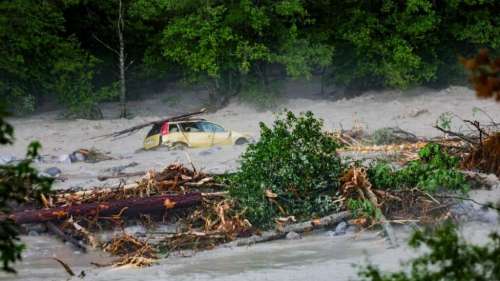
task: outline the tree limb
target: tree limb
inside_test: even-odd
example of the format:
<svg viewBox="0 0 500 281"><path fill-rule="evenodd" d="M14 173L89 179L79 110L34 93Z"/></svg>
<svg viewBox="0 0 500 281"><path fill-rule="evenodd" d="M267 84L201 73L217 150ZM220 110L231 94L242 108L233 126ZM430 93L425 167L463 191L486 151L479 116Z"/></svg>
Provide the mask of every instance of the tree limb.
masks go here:
<svg viewBox="0 0 500 281"><path fill-rule="evenodd" d="M438 130L442 132L459 138L471 144L476 145L478 144L477 141L473 140L472 138L468 137L463 134L456 132L451 131L443 128L438 125L434 125L433 127Z"/></svg>
<svg viewBox="0 0 500 281"><path fill-rule="evenodd" d="M349 219L353 215L348 210L343 212L337 213L315 220L285 226L283 230L266 231L260 235L254 235L248 238L243 238L236 241L236 246L248 246L257 243L265 242L285 238L287 233L291 232L302 233L315 229L323 228L331 226L337 224L343 220Z"/></svg>
<svg viewBox="0 0 500 281"><path fill-rule="evenodd" d="M105 47L114 53L119 56L120 55L119 51L113 48L109 45L107 44L96 36L95 34L92 34L92 37L97 41L103 45Z"/></svg>

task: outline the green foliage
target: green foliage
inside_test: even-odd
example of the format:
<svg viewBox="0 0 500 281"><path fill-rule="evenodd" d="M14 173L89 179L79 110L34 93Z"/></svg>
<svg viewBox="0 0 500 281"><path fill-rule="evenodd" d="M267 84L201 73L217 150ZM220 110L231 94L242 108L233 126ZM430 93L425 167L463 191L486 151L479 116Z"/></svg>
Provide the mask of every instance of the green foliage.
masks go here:
<svg viewBox="0 0 500 281"><path fill-rule="evenodd" d="M289 111L279 116L271 128L261 123L261 138L257 143L251 144L241 158L241 168L232 178L230 193L232 197L236 199L242 209L246 210L245 215L253 225L260 227L267 227L271 225L275 217L293 215L300 219L318 215L323 215L337 209L337 205L333 203L332 196L336 194L339 184L339 175L341 171L341 164L336 152L338 145L333 139L326 136L322 131L322 121L315 118L310 111L297 117ZM276 194L276 198L267 198L266 192Z"/></svg>
<svg viewBox="0 0 500 281"><path fill-rule="evenodd" d="M381 210L379 208L375 207L371 201L364 199L366 200L360 200L349 198L347 202L347 208L353 212L353 217L359 217L361 216L369 218L374 218L375 220L379 220L382 216Z"/></svg>
<svg viewBox="0 0 500 281"><path fill-rule="evenodd" d="M0 165L0 212L7 215L11 210L12 205L25 202L29 198L39 198L39 193L43 192L45 193L49 191L52 181L51 179L39 177L36 169L32 167L32 163L38 155L38 151L40 147L40 143L34 142L29 145L26 159L15 165ZM14 221L10 219L2 219L0 222L0 260L2 263L2 270L9 272L16 272L11 266L11 264L21 259L21 253L24 248L23 244L19 242L19 231L18 227ZM13 143L13 128L3 120L5 113L0 107L0 145L8 145Z"/></svg>
<svg viewBox="0 0 500 281"><path fill-rule="evenodd" d="M398 170L393 169L389 164L382 162L377 162L369 168L368 173L370 181L375 188L390 189L397 189L417 187L429 192L434 192L440 189L446 189L465 192L470 188L464 176L458 169L458 158L449 155L439 144L432 143L427 145L419 151L419 159L411 161L402 168Z"/></svg>
<svg viewBox="0 0 500 281"><path fill-rule="evenodd" d="M302 1L251 1L245 0L225 2L198 1L192 0L184 3L182 7L169 5L166 9L176 12L172 19L163 29L161 44L162 53L165 58L182 66L186 74L197 79L208 79L210 88L216 95L233 95L242 92L248 97L254 94L256 99L262 100L263 95L275 92L269 89L270 85L268 70L272 64L281 65L291 77L311 77L315 67L322 67L331 64L332 47L319 40L312 40L303 33L298 26L307 25L309 16L305 10ZM259 80L261 84L257 86L251 81ZM256 87L260 88L257 92Z"/></svg>
<svg viewBox="0 0 500 281"><path fill-rule="evenodd" d="M463 80L464 75L457 63L457 55L467 56L483 46L497 52L500 45L500 19L495 12L500 7L497 0L445 1L412 0L406 1L332 1L271 0L253 1L247 0L225 1L189 0L123 0L125 21L125 47L128 61L135 61L127 71L127 91L132 95L145 90L143 86L165 80L185 80L207 85L213 99L222 97L225 101L241 92L247 97L266 102L267 98L272 99L274 80L281 78L309 78L322 73L322 81L330 81L350 87L386 87L405 88L422 84L455 82ZM8 103L9 108L20 114L32 111L43 101L58 99L69 111L70 115L88 117L99 115L95 106L103 100L116 99L115 95L104 94L100 89L116 81L116 54L107 48L117 48L116 23L117 1L79 0L4 0L0 5L0 94ZM96 41L97 35L105 44Z"/></svg>
<svg viewBox="0 0 500 281"><path fill-rule="evenodd" d="M95 59L86 52L81 49L76 38L64 35L65 29L65 22L62 7L48 1L25 1L13 0L0 2L0 58L0 93L4 98L12 112L21 113L34 110L36 99L55 94L71 110L82 108L86 109L93 86L92 82L95 63Z"/></svg>
<svg viewBox="0 0 500 281"><path fill-rule="evenodd" d="M367 281L442 281L473 281L500 280L500 236L496 233L492 233L488 242L481 245L475 245L467 242L460 238L454 226L447 224L437 230L433 233L416 232L410 241L410 246L415 249L425 247L425 251L421 256L410 261L408 267L400 271L391 273L384 273L374 266L370 265L362 269L359 274L360 280Z"/></svg>
<svg viewBox="0 0 500 281"><path fill-rule="evenodd" d="M68 118L101 119L102 115L98 106L99 102L111 99L118 96L118 83L114 83L108 86L102 88L96 91L93 84L94 70L98 61L95 57L88 56L82 51L77 49L69 53L75 57L71 60L61 60L54 65L53 74L57 77L57 81L54 85L54 91L58 94L58 98L61 103L67 106L64 115Z"/></svg>
<svg viewBox="0 0 500 281"><path fill-rule="evenodd" d="M493 14L493 10L498 7L498 1L447 1L439 3L425 0L413 0L409 1L353 1L347 2L319 1L310 8L327 10L320 16L331 19L324 19L325 26L335 26L331 32L332 40L336 50L333 60L333 74L337 82L349 85L384 86L402 88L434 81L448 82L454 78L449 73L461 74L457 70L457 54L465 55L477 48L487 46L493 49L498 49L500 29L498 24L499 18Z"/></svg>
<svg viewBox="0 0 500 281"><path fill-rule="evenodd" d="M452 121L452 117L453 117L452 113L448 112L445 112L440 115L437 120L436 123L438 126L446 130L450 130L451 129Z"/></svg>
<svg viewBox="0 0 500 281"><path fill-rule="evenodd" d="M254 105L257 109L262 110L269 110L277 107L282 93L282 84L278 81L274 81L266 86L259 82L258 79L253 78L251 79L247 79L244 86L239 95L239 100L250 105Z"/></svg>

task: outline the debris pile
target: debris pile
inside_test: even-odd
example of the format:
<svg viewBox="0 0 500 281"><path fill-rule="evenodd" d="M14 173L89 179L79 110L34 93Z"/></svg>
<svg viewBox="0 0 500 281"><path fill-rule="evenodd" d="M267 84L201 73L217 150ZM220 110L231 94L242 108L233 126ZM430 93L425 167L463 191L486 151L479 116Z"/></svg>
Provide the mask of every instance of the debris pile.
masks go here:
<svg viewBox="0 0 500 281"><path fill-rule="evenodd" d="M234 240L238 237L244 236L249 234L252 226L248 220L244 219L243 213L237 213L233 207L234 203L230 200L221 198L204 198L202 205L193 212L185 219L181 220L181 228L185 230L162 240L162 245L169 251L174 251L186 249L198 250L213 249L217 244L226 243Z"/></svg>
<svg viewBox="0 0 500 281"><path fill-rule="evenodd" d="M500 133L496 131L496 133L489 135L476 146L472 150L468 156L464 159L463 164L464 168L469 169L475 169L484 172L496 174L498 176L500 176Z"/></svg>
<svg viewBox="0 0 500 281"><path fill-rule="evenodd" d="M466 184L464 175L458 168L458 157L463 161L462 167L500 174L500 133L484 129L475 123L479 135L466 135L451 132L452 138L427 140L393 128L389 131L397 135L397 141L386 144L374 144L373 139L359 129L326 135L321 132L321 124L310 115L303 117L287 116L287 120L275 124L276 128L265 128L265 134L261 141L244 153L242 167L238 174L221 179L179 164L173 164L160 171L135 172L143 177L132 183L121 182L120 186L42 194L40 200L43 208L35 208L31 205L22 206L9 215L2 215L20 224L42 223L51 232L83 250L89 245L119 257L113 265L149 266L165 254L182 251L196 251L212 249L218 245L231 242L240 246L290 237L298 237L315 229L333 227L341 222L353 224L366 228L382 226L391 247L398 247L398 242L390 224L414 222L434 223L450 217L450 209L457 201L451 194L461 192ZM398 153L399 167L395 168L385 161L380 167L340 158L337 141L342 143L341 153ZM131 233L124 231L125 226L141 223L145 228L144 232ZM97 234L118 229L119 233L107 241Z"/></svg>
<svg viewBox="0 0 500 281"><path fill-rule="evenodd" d="M151 245L148 242L140 240L133 236L127 234L123 234L115 237L103 247L104 251L111 253L113 255L121 257L116 261L114 263L115 266L130 265L141 267L144 266L149 266L155 263L158 257L157 254L157 250Z"/></svg>
<svg viewBox="0 0 500 281"><path fill-rule="evenodd" d="M182 212L187 212L185 223L189 230L180 232L171 237L172 245L183 238L196 236L195 227L203 221L202 231L206 231L206 242L220 236L225 238L220 241L225 242L235 238L238 232L250 224L236 216L230 216L230 202L224 200L224 192L218 192L223 185L216 183L213 178L203 173L191 170L179 164L172 164L160 172L148 171L141 179L134 183L111 188L106 188L57 193L48 195L42 195L42 201L45 208L30 208L26 206L15 211L8 216L19 224L27 224L40 223L47 225L47 229L51 232L81 249L81 241L121 257L115 264L119 265L128 264L142 266L151 264L156 257L157 245L152 245L136 237L126 234L115 238L107 242L101 242L97 240L95 233L108 228L121 228L126 224L136 223L146 215L151 219L158 221L173 219Z"/></svg>

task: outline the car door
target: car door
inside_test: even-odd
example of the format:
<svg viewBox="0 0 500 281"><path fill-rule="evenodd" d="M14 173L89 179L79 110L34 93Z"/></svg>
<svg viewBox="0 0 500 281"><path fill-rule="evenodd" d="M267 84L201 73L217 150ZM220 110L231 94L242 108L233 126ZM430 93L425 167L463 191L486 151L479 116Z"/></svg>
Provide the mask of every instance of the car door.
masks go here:
<svg viewBox="0 0 500 281"><path fill-rule="evenodd" d="M182 133L187 140L190 147L200 147L209 146L210 144L210 139L209 135L205 132L204 133L203 127L198 123L200 122L184 122L179 124L181 127Z"/></svg>
<svg viewBox="0 0 500 281"><path fill-rule="evenodd" d="M177 143L188 144L188 141L185 136L181 131L178 124L174 123L169 123L171 124L167 124L168 128L168 130L166 130L162 128L162 143L168 146L173 145Z"/></svg>
<svg viewBox="0 0 500 281"><path fill-rule="evenodd" d="M144 149L148 150L159 146L160 144L160 132L161 126L157 124L154 124L144 140Z"/></svg>

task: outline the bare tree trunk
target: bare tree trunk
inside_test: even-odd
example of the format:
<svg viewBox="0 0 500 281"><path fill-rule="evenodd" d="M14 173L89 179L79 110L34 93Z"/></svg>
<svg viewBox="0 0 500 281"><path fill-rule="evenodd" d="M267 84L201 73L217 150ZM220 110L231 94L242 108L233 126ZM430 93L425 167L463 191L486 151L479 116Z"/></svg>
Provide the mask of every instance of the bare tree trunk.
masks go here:
<svg viewBox="0 0 500 281"><path fill-rule="evenodd" d="M117 25L117 30L119 41L119 58L120 80L120 105L121 109L120 118L127 118L126 93L126 83L125 70L126 72L125 65L125 50L123 34L124 26L123 13L123 9L122 0L119 0L118 20Z"/></svg>

